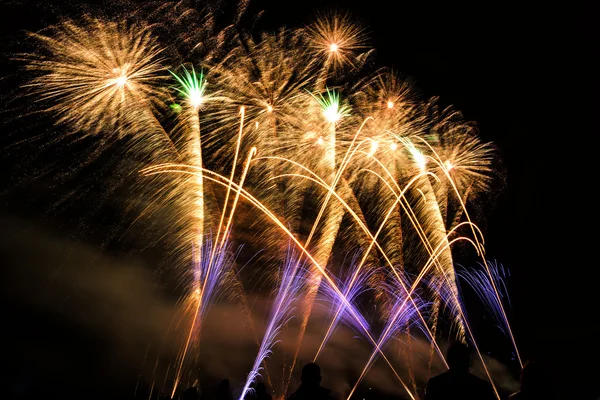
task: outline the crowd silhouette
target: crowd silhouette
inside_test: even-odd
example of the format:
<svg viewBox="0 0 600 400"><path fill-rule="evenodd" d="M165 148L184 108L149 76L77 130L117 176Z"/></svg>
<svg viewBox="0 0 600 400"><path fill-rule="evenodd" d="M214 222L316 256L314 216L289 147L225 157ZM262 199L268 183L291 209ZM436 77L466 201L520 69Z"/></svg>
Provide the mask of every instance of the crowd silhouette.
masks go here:
<svg viewBox="0 0 600 400"><path fill-rule="evenodd" d="M501 393L488 381L480 378L471 372L472 364L472 351L469 346L459 341L455 341L449 345L446 355L448 370L429 379L426 384L423 400L542 400L553 400L557 399L550 386L548 370L539 362L532 360L525 363L521 371L519 387L513 394ZM333 395L331 390L321 385L322 380L321 369L317 363L311 362L303 366L300 377L300 385L284 400L344 400ZM165 400L236 400L229 379L223 379L217 384L213 393L204 393L196 386L188 388L175 397L164 397ZM263 380L259 380L251 385L243 400L273 400L274 396Z"/></svg>

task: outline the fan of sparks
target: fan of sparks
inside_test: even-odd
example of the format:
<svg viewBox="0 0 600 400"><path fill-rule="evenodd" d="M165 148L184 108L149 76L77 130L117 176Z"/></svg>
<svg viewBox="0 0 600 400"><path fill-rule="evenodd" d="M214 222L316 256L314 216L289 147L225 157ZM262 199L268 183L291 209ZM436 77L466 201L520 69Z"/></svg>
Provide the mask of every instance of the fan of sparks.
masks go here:
<svg viewBox="0 0 600 400"><path fill-rule="evenodd" d="M179 232L173 253L180 255L176 267L184 288L181 298L182 321L173 328L181 334L181 349L174 367L172 394L187 384L185 371L193 368L202 350L201 334L204 317L216 301L231 301L244 306L245 283L238 271L236 247L249 242L269 255L260 263L245 268L262 268L272 283L272 309L263 337L257 337L257 355L239 396L241 400L261 375L268 371L268 362L283 329L293 317L299 326L297 341L299 347L316 302L325 299L330 305L330 317L313 360L317 360L341 322L350 326L371 344L372 353L348 396L349 399L377 358L386 363L411 399L418 398L417 384L409 366L402 375L388 344L402 340L403 335L418 336L431 344L431 357L445 362L440 346L440 320L449 321L449 335L472 344L489 376L461 300L452 248L470 249L484 268L476 280L517 355L518 350L509 325L496 271L486 262L483 236L468 208L488 193L495 176L495 146L480 139L473 124L463 120L459 112L415 95L410 81L386 69L367 71L365 61L372 55L363 29L353 23L349 15L326 14L307 27L252 34L228 27L220 30L199 20L178 37L165 37L164 33L174 22L145 21L140 15L118 22L89 17L65 22L30 36L38 45L37 51L19 56L33 76L26 88L61 127L70 129L70 135L96 135L129 139L132 153L144 155L147 165L140 172L139 183L153 188L152 207L159 208L174 200L178 207L172 219ZM194 59L176 59L181 43L188 45L197 37L212 38L194 46ZM275 392L284 397L299 352L290 356L288 375ZM355 253L351 267L341 265L341 257ZM378 312L366 314L364 304L376 303Z"/></svg>

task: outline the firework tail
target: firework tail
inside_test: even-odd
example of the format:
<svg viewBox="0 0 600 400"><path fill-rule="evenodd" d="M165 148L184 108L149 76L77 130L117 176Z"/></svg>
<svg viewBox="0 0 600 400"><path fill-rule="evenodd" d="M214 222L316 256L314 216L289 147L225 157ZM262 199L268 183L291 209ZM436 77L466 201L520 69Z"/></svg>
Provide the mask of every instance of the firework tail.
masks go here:
<svg viewBox="0 0 600 400"><path fill-rule="evenodd" d="M271 354L273 346L277 343L276 341L277 337L287 322L292 318L291 313L293 304L296 300L302 286L304 277L302 264L298 262L297 255L290 246L282 269L281 278L279 282L279 287L274 301L274 305L268 320L267 326L254 363L240 394L239 400L243 400L251 386L258 378L263 367L261 366Z"/></svg>
<svg viewBox="0 0 600 400"><path fill-rule="evenodd" d="M243 198L256 207L256 209L262 212L287 236L310 262L319 269L324 278L348 310L350 315L358 324L362 332L375 347L380 352L381 356L390 367L399 381L403 382L388 359L378 346L377 343L366 326L362 323L363 319L347 300L335 282L323 267L319 265L310 253L279 219L276 215L275 215L257 199L244 189L235 184L232 184ZM168 164L166 165L156 166L143 170L143 174L150 175L163 173L190 174L194 174L193 170L184 165ZM205 178L215 183L225 186L228 184L228 180L220 175L209 170L204 169Z"/></svg>
<svg viewBox="0 0 600 400"><path fill-rule="evenodd" d="M424 142L432 151L434 155L434 159L438 164L442 166L442 170L448 179L454 191L457 195L457 198L460 202L461 207L472 231L475 241L479 256L482 258L482 265L484 266L488 276L498 305L502 315L503 323L506 327L521 368L523 364L510 324L500 297L500 294L495 282L493 275L485 258L485 249L483 245L483 240L478 239L482 236L480 232L475 232L475 224L473 224L464 202L460 194L458 189L451 178L448 169L443 167L444 164L435 151L428 143Z"/></svg>

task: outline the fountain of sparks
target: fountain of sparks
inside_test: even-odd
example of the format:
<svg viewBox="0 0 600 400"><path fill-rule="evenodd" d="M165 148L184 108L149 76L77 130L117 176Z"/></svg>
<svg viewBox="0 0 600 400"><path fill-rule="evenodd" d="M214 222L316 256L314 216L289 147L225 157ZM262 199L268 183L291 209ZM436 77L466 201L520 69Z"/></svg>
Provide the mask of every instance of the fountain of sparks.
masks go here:
<svg viewBox="0 0 600 400"><path fill-rule="evenodd" d="M175 199L179 210L173 219L181 229L176 238L177 254L189 254L177 267L186 286L179 305L189 322L175 364L171 396L175 396L187 370L194 368L202 350L201 330L211 308L231 291L245 308L247 285L236 261L240 244L266 249L277 262L264 263L261 273L277 277L265 334L256 338L257 354L239 395L242 400L261 373L293 316L299 320L295 349L279 392L285 397L317 299L325 299L332 307L313 360L317 360L343 322L365 339L372 349L348 398L354 393L378 357L385 362L410 398L418 398L415 376L410 373L411 386L396 370L389 350L391 343L402 345L401 335L423 339L431 345L430 359L446 364L440 348L440 319L449 321L448 335L473 344L490 382L495 383L477 344L477 336L468 320L456 279L465 279L490 309L522 363L506 312L507 303L498 269L485 260L484 236L466 206L489 194L494 178L494 144L482 142L470 123L451 108L441 109L435 99L417 99L408 85L392 74L367 70L372 51L365 43L364 30L352 23L347 15L325 15L304 29L286 29L254 39L231 29L218 30L200 21L181 34L186 44L198 37L216 39L198 42L193 51L205 51L190 69L188 59L168 59L182 43L129 23L126 16L120 23L87 17L65 22L30 37L39 44L39 52L16 56L36 75L25 88L40 99L62 128L67 123L76 134L113 134L127 141L130 151L146 161L139 181L152 187L153 176L169 177L170 187L156 187L150 206L158 208ZM453 248L459 246L481 262L478 274L457 274ZM351 252L361 253L350 269L340 268L339 255ZM243 243L244 232L260 222L262 233ZM364 72L362 79L345 79L344 67ZM377 304L378 312L365 311L365 304ZM182 65L180 73L167 69L165 65Z"/></svg>

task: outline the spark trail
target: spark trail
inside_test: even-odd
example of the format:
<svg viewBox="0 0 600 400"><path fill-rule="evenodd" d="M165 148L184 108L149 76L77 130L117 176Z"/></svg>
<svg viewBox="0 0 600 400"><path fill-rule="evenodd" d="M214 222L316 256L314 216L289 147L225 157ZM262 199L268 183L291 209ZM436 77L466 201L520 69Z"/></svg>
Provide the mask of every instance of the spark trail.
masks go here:
<svg viewBox="0 0 600 400"><path fill-rule="evenodd" d="M209 310L220 299L245 296L246 284L237 272L236 259L241 244L269 250L268 261L251 266L278 279L265 334L242 392L242 398L262 371L282 329L292 317L300 317L300 328L287 382L281 390L285 396L317 296L322 295L331 302L331 313L315 361L342 320L367 338L373 349L354 388L364 378L377 357L383 358L411 398L415 396L397 373L383 348L398 333L423 336L445 363L437 342L450 333L473 343L482 362L481 354L457 289L454 246L461 243L485 259L484 237L468 207L492 193L496 156L493 145L479 140L471 123L451 108L441 109L435 99L419 99L405 82L393 75L368 69L372 54L364 30L346 14L323 15L304 28L252 35L240 26L241 13L231 25L216 30L214 15L189 9L181 2L176 5L177 21L158 33L156 23L144 23L143 18L168 14L164 4L147 15L70 19L30 36L38 50L15 57L33 77L22 87L37 100L31 103L52 116L68 141L87 135L126 147L128 155L144 164L140 186L145 186L144 218L167 204L174 210L164 225L174 227L162 236L168 237L176 270L185 286L178 304L188 321L180 350L167 369L175 385L169 389L173 397L201 352L201 331ZM479 274L464 277L492 313L521 360L505 309L507 294L496 268L484 261ZM358 296L372 299L380 311L372 315L362 315L357 303ZM351 268L343 269L336 261L343 254L361 254ZM437 321L447 320L455 325L444 333ZM246 235L259 228L260 235ZM212 80L208 87L204 70ZM161 174L161 180L146 179ZM376 294L366 289L381 288Z"/></svg>

